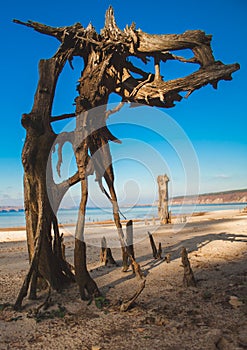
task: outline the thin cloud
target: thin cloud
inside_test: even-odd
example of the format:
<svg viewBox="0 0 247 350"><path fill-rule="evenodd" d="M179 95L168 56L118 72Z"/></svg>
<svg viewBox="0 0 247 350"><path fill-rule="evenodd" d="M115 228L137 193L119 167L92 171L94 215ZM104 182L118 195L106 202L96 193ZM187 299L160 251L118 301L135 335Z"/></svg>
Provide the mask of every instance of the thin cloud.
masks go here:
<svg viewBox="0 0 247 350"><path fill-rule="evenodd" d="M232 176L225 174L218 174L213 177L215 179L228 179L232 178Z"/></svg>

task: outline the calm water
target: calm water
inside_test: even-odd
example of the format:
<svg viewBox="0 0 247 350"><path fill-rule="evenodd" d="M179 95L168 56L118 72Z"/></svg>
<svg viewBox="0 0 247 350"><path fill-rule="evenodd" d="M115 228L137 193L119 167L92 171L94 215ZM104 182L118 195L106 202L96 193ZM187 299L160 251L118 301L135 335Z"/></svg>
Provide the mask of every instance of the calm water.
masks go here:
<svg viewBox="0 0 247 350"><path fill-rule="evenodd" d="M175 206L171 206L170 209L174 215L179 214L190 214L193 212L202 212L235 209L240 210L246 207L247 203L238 203L234 204L214 204L191 206L193 205ZM149 219L157 216L157 207L147 206L143 207L123 208L121 210L124 216L128 219ZM25 221L24 212L13 212L9 213L0 213L0 228L11 227L16 227L25 226ZM88 208L86 215L86 222L94 222L106 220L112 220L112 212L110 208ZM59 210L58 217L59 223L65 224L71 223L75 223L77 219L77 210Z"/></svg>

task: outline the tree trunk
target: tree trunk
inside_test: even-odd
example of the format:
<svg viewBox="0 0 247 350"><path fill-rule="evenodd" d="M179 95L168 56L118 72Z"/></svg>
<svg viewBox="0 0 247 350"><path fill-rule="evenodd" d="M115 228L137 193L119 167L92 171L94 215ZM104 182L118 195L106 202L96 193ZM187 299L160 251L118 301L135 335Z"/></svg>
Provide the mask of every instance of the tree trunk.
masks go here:
<svg viewBox="0 0 247 350"><path fill-rule="evenodd" d="M22 123L26 130L26 139L22 154L22 158L24 169L24 186L25 208L27 231L27 240L30 262L34 254L35 242L37 241L39 234L43 235L38 265L38 273L47 280L52 287L59 290L67 280L63 272L59 261L53 251L51 231L53 219L55 214L51 207L47 192L47 169L52 168L49 166L51 149L56 136L50 128L50 119L51 109L57 77L64 63L64 57L62 55L56 59L62 63L59 70L55 58L40 61L40 79L35 97L33 109L30 114L23 114ZM33 281L32 296L35 294L35 283ZM38 277L34 275L34 281Z"/></svg>
<svg viewBox="0 0 247 350"><path fill-rule="evenodd" d="M158 213L161 224L162 223L168 224L170 220L169 218L168 201L169 197L168 196L168 187L169 177L168 179L167 175L159 175L157 179L158 185L159 200L158 207Z"/></svg>

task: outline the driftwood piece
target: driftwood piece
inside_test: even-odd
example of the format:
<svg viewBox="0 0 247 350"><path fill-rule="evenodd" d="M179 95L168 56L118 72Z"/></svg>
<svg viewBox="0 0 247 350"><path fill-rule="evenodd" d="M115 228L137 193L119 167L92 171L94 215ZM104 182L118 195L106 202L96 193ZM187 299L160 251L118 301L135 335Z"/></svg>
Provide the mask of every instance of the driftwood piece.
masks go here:
<svg viewBox="0 0 247 350"><path fill-rule="evenodd" d="M141 293L145 287L146 280L144 279L140 285L139 289L137 290L131 298L126 301L122 302L121 306L120 307L120 311L126 312L124 311L126 311L130 308Z"/></svg>
<svg viewBox="0 0 247 350"><path fill-rule="evenodd" d="M144 277L142 276L144 276L140 266L132 256L130 254L129 258L130 256L131 264L133 269L133 273L135 273L135 275L141 279Z"/></svg>
<svg viewBox="0 0 247 350"><path fill-rule="evenodd" d="M185 247L183 247L181 253L182 260L182 264L184 269L184 273L183 282L184 286L189 287L191 286L194 287L196 286L196 282L194 276L188 257L188 255L187 251Z"/></svg>

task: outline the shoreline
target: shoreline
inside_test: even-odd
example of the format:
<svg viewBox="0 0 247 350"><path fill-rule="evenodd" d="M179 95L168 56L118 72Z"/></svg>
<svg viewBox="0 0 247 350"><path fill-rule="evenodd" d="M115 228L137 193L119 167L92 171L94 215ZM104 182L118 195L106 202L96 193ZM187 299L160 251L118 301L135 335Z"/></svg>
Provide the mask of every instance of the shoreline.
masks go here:
<svg viewBox="0 0 247 350"><path fill-rule="evenodd" d="M133 276L131 267L126 274L121 271L122 253L114 225L91 225L86 228L87 260L88 271L102 293L109 301L109 305L102 309L93 302L81 301L77 284L72 284L61 292L52 291L52 304L48 310L39 308L47 299L47 291L39 292L37 301L27 299L23 300L23 310L19 312L13 310L10 305L14 303L29 269L29 261L26 241L17 238L25 237L25 231L12 231L12 236L8 233L0 232L0 237L5 238L5 242L0 243L1 273L1 305L6 307L1 309L0 326L1 332L0 349L61 349L61 343L65 349L88 349L97 348L117 350L129 348L144 349L160 349L161 344L166 344L169 349L182 349L185 341L191 349L215 349L216 341L223 344L225 349L237 349L239 343L247 345L247 327L246 323L247 301L246 269L247 249L247 212L235 210L225 210L205 213L190 217L185 224L178 221L171 225L153 225L151 221L147 226L142 222L134 224L135 256L146 278L146 285L133 308L125 313L119 311L120 300L129 300L139 283ZM196 288L186 288L183 283L184 273L181 263L181 247L187 248L191 265L197 284ZM105 266L100 261L101 236L106 236L108 247L111 247L113 256L119 266ZM74 256L74 237L70 234L64 239L66 259L73 266ZM163 260L154 260L147 231L152 232L156 244L161 243ZM38 324L33 311L38 308L44 316ZM123 337L127 328L130 334L127 338ZM165 260L169 253L169 263ZM61 317L61 310L65 312Z"/></svg>
<svg viewBox="0 0 247 350"><path fill-rule="evenodd" d="M221 219L222 217L230 219L236 216L243 216L247 214L247 212L243 210L241 211L238 209L229 209L225 210L221 210L204 212L196 212L191 215L185 214L176 215L172 216L172 223L165 225L160 225L158 218L142 219L132 219L133 223L136 223L140 227L149 228L154 227L164 227L172 229L177 226L185 226L191 223L196 223L209 222ZM15 242L22 241L26 241L26 227L23 226L19 227L12 227L0 228L0 243ZM110 230L115 230L115 225L113 220L104 220L106 221L91 222L87 222L84 227L91 232L98 231L99 228L104 230L108 228ZM76 223L64 224L59 224L60 229L64 229L64 236L74 236L70 229L74 230ZM124 225L130 220L123 220L121 221Z"/></svg>

